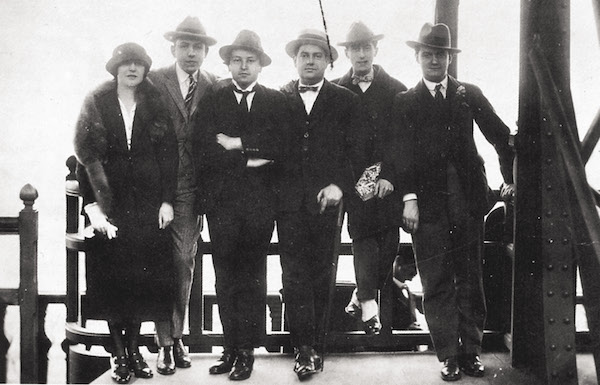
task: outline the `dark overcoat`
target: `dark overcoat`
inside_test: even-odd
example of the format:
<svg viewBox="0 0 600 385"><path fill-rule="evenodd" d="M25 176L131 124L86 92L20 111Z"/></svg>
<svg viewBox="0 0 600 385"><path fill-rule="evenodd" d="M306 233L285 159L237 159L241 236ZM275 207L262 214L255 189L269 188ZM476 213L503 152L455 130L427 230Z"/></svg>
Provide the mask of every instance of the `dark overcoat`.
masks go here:
<svg viewBox="0 0 600 385"><path fill-rule="evenodd" d="M325 80L309 116L306 111L298 90L298 80L289 83L281 89L286 98L288 122L284 136L284 158L278 171L276 190L279 211L298 211L303 206L314 215L319 212L317 197L319 191L330 184L334 184L341 188L345 196L353 193L354 187L353 182L354 178L348 157L347 133L351 130L351 126L359 121L359 108L358 97L347 89Z"/></svg>
<svg viewBox="0 0 600 385"><path fill-rule="evenodd" d="M172 305L168 293L172 279L170 235L168 231L158 229L158 212L163 201L172 204L175 192L178 156L176 140L172 125L155 87L146 80L137 87L136 108L133 124L130 150L127 145L126 133L117 95L116 81L107 82L87 96L76 126L75 141L75 152L79 162L77 175L84 204L97 202L114 225L118 227L117 238L109 240L98 234L86 240L86 266L87 294L99 316L114 320L127 318L156 320L167 316Z"/></svg>
<svg viewBox="0 0 600 385"><path fill-rule="evenodd" d="M396 94L407 89L405 85L385 72L382 67L374 64L374 78L369 88L363 93L358 84L352 84L352 69L342 77L332 81L352 91L358 95L360 101L362 114L361 123L352 126L353 130L348 133L350 148L350 157L356 182L361 175L364 169L378 162L382 162L381 177L389 180L392 184L396 184L393 163L383 163L383 151L388 151L392 136L391 124L392 106ZM394 226L400 226L402 217L402 198L395 187L395 191L383 199L375 198L363 202L356 193L350 194L347 200L349 234L354 239L363 238Z"/></svg>
<svg viewBox="0 0 600 385"><path fill-rule="evenodd" d="M275 169L282 156L281 137L285 129L282 125L286 120L284 116L284 97L281 92L256 84L251 111L242 112L234 94L231 78L219 82L207 107L197 118L197 126L194 145L199 175L199 200L207 212L226 201L257 213L273 214L275 199L273 188L273 179L275 175ZM241 138L243 150L226 150L215 141L218 133ZM246 167L248 158L258 158L272 160L273 164L254 168Z"/></svg>
<svg viewBox="0 0 600 385"><path fill-rule="evenodd" d="M396 96L393 108L393 117L396 133L394 157L397 171L398 188L401 194L417 193L419 205L419 217L421 221L434 221L444 207L447 191L447 171L449 161L455 166L472 217L481 218L489 209L489 191L483 160L478 153L473 136L473 122L476 122L484 136L494 147L498 153L502 175L506 183L513 183L512 170L514 153L509 144L509 129L496 114L488 100L477 86L466 83L460 83L449 75L446 98L449 104L450 121L442 127L435 123L435 117L431 114L433 98L422 80L415 87Z"/></svg>

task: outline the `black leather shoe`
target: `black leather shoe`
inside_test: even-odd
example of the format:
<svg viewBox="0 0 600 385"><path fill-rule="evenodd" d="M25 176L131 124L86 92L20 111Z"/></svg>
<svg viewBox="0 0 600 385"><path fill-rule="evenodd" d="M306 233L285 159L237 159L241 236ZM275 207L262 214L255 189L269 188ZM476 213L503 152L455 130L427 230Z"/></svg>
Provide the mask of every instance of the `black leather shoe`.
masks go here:
<svg viewBox="0 0 600 385"><path fill-rule="evenodd" d="M129 369L127 356L123 355L123 356L114 357L114 368L111 377L116 383L121 384L127 384L131 378Z"/></svg>
<svg viewBox="0 0 600 385"><path fill-rule="evenodd" d="M443 367L441 371L441 376L444 381L456 381L460 379L461 375L459 367L457 357L450 357L444 361Z"/></svg>
<svg viewBox="0 0 600 385"><path fill-rule="evenodd" d="M460 370L466 374L470 376L477 377L483 377L485 373L485 368L481 361L479 356L475 354L467 354L460 357L460 363L459 361Z"/></svg>
<svg viewBox="0 0 600 385"><path fill-rule="evenodd" d="M175 362L175 366L178 368L187 368L191 367L191 360L188 353L185 348L181 339L174 339L173 351Z"/></svg>
<svg viewBox="0 0 600 385"><path fill-rule="evenodd" d="M363 322L363 329L367 335L379 335L382 327L381 323L378 316L376 315L366 321Z"/></svg>
<svg viewBox="0 0 600 385"><path fill-rule="evenodd" d="M236 357L236 353L234 349L225 348L222 355L218 361L209 368L209 374L222 374L230 372L234 364Z"/></svg>
<svg viewBox="0 0 600 385"><path fill-rule="evenodd" d="M230 380L245 380L249 378L251 374L253 368L254 358L254 353L252 349L240 349L237 351L235 363L232 371L230 372L229 377Z"/></svg>
<svg viewBox="0 0 600 385"><path fill-rule="evenodd" d="M294 371L297 375L300 381L306 380L318 371L322 369L322 359L315 351L312 347L308 346L302 346L299 348L295 349L296 351Z"/></svg>
<svg viewBox="0 0 600 385"><path fill-rule="evenodd" d="M135 377L140 378L153 378L153 373L146 362L142 356L139 352L134 352L129 354L129 369L134 372Z"/></svg>
<svg viewBox="0 0 600 385"><path fill-rule="evenodd" d="M168 346L164 347L159 347L158 357L157 362L157 372L162 375L170 375L174 374L176 369L172 346Z"/></svg>

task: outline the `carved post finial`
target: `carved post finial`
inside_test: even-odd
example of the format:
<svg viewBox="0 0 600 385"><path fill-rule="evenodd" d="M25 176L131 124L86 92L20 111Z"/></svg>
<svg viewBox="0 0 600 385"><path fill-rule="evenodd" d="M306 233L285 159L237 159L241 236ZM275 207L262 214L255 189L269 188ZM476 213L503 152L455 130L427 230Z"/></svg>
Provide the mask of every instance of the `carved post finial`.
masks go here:
<svg viewBox="0 0 600 385"><path fill-rule="evenodd" d="M38 191L30 184L25 184L20 191L20 198L23 202L25 206L30 208L38 197Z"/></svg>

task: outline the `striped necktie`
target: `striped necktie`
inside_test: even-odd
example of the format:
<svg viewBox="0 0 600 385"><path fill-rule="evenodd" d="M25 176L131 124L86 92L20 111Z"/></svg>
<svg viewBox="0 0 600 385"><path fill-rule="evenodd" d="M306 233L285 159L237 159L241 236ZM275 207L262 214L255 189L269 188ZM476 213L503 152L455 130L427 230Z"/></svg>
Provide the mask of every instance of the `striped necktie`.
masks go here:
<svg viewBox="0 0 600 385"><path fill-rule="evenodd" d="M191 108L194 92L196 88L197 83L191 74L189 76L189 86L187 94L185 98L185 105L189 113L190 111L191 113Z"/></svg>

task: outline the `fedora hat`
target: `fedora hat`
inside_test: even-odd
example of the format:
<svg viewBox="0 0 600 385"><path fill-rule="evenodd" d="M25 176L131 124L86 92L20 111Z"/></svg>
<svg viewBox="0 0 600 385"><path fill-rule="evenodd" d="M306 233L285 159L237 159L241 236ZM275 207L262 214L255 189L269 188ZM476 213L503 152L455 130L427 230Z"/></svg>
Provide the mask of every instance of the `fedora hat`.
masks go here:
<svg viewBox="0 0 600 385"><path fill-rule="evenodd" d="M271 64L271 59L263 50L260 38L255 32L248 30L241 30L231 45L225 45L219 49L219 56L227 63L229 63L232 51L236 49L242 49L251 51L259 55L261 66L265 67Z"/></svg>
<svg viewBox="0 0 600 385"><path fill-rule="evenodd" d="M417 41L407 41L406 44L412 48L417 49L421 47L426 47L438 49L443 49L448 51L451 53L458 53L462 51L451 46L451 39L449 27L446 24L440 23L433 25L430 23L425 23L422 27Z"/></svg>
<svg viewBox="0 0 600 385"><path fill-rule="evenodd" d="M194 40L198 40L204 42L207 46L211 46L217 43L216 39L206 35L206 31L198 18L196 17L187 16L177 27L175 31L170 31L164 34L164 37L171 42L175 42L179 38Z"/></svg>
<svg viewBox="0 0 600 385"><path fill-rule="evenodd" d="M352 23L348 32L346 36L346 41L338 43L338 45L345 46L347 47L353 44L358 43L376 41L380 40L385 36L382 34L375 35L362 21L358 21Z"/></svg>
<svg viewBox="0 0 600 385"><path fill-rule="evenodd" d="M110 58L105 67L108 72L114 76L116 76L118 66L123 63L135 60L142 62L146 69L145 75L147 74L151 66L152 62L151 58L147 54L144 48L138 44L131 42L127 42L116 47L113 51L112 57Z"/></svg>
<svg viewBox="0 0 600 385"><path fill-rule="evenodd" d="M338 53L336 49L328 44L328 40L326 35L319 30L313 29L306 29L301 31L296 39L291 41L287 43L285 49L287 54L291 57L295 57L300 46L306 44L311 44L316 45L320 47L326 52L330 52L331 57L330 59L333 63L338 57Z"/></svg>

